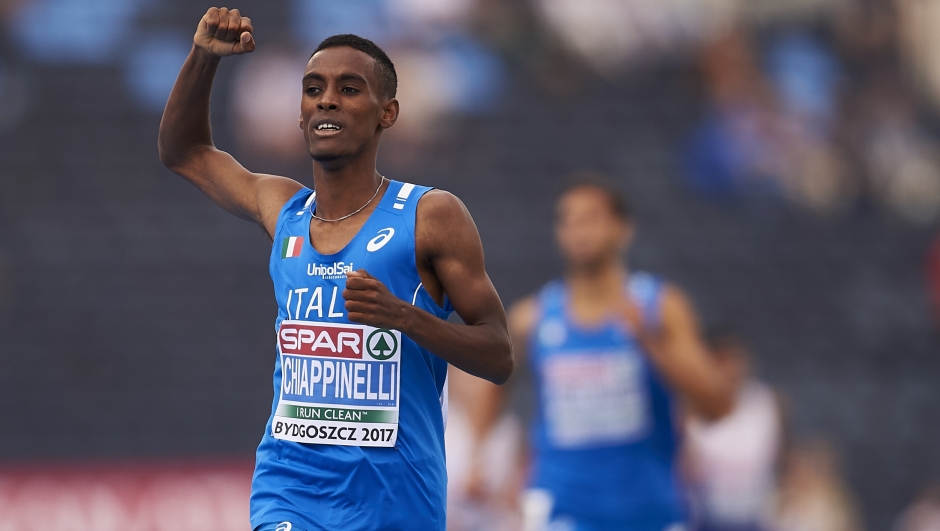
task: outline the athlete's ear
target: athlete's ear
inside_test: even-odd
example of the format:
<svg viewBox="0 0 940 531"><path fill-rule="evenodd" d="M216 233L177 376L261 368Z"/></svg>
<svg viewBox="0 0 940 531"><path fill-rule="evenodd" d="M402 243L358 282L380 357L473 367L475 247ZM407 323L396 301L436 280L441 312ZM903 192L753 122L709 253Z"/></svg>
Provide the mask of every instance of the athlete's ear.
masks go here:
<svg viewBox="0 0 940 531"><path fill-rule="evenodd" d="M399 101L395 98L387 100L383 106L379 124L384 129L388 129L396 122L399 114Z"/></svg>
<svg viewBox="0 0 940 531"><path fill-rule="evenodd" d="M303 130L303 115L301 114L298 119L298 122L299 128Z"/></svg>

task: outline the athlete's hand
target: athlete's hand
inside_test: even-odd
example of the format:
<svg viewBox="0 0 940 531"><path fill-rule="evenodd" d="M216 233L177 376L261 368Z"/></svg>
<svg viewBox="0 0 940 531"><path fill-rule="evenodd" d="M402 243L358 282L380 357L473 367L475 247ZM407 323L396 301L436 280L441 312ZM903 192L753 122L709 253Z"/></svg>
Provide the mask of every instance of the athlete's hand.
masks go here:
<svg viewBox="0 0 940 531"><path fill-rule="evenodd" d="M644 324L645 320L641 308L628 298L624 298L620 303L618 309L618 313L629 331L635 335L642 334L645 328Z"/></svg>
<svg viewBox="0 0 940 531"><path fill-rule="evenodd" d="M643 313L642 308L629 298L624 298L619 306L619 313L626 327L633 335L644 351L655 361L658 356L661 356L664 349L664 339L662 330L657 327L650 326L650 322Z"/></svg>
<svg viewBox="0 0 940 531"><path fill-rule="evenodd" d="M391 293L387 287L380 281L372 276L365 270L361 269L347 273L346 289L341 293L345 301L345 307L350 321L380 328L388 328L401 330L409 305Z"/></svg>
<svg viewBox="0 0 940 531"><path fill-rule="evenodd" d="M251 20L247 17L241 16L238 9L219 8L211 7L200 21L194 36L194 44L199 48L212 55L220 56L238 55L252 52L255 48L255 42L252 35L253 30Z"/></svg>

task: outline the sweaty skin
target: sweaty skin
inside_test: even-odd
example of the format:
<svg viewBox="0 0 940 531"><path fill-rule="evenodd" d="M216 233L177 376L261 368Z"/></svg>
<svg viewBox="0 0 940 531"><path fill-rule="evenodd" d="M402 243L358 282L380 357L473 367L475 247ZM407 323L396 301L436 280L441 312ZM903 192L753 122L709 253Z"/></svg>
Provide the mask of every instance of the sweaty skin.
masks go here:
<svg viewBox="0 0 940 531"><path fill-rule="evenodd" d="M512 351L504 308L485 270L483 248L475 224L462 202L450 193L434 189L418 202L415 239L417 269L426 290L440 305L446 296L465 324L448 323L392 295L382 283L363 270L349 272L343 296L350 321L374 326L395 328L425 348L464 371L496 383L506 382L513 369ZM311 157L317 200L316 215L328 219L340 218L369 203L361 212L333 224L312 219L309 240L320 253L329 254L342 248L355 236L379 202L368 202L378 188L381 196L389 183L375 170L377 153L383 131L393 126L399 114L399 102L382 91L371 56L350 47L334 47L317 52L308 62L302 77L303 89L299 121ZM236 9L210 8L202 18L195 33L193 49L184 64L170 96L160 126L158 143L161 161L228 212L259 224L272 239L278 215L284 204L303 186L286 177L249 172L230 155L214 147L209 120L209 102L212 85L221 57L249 53L255 49L252 23ZM329 131L317 127L326 122L331 124Z"/></svg>

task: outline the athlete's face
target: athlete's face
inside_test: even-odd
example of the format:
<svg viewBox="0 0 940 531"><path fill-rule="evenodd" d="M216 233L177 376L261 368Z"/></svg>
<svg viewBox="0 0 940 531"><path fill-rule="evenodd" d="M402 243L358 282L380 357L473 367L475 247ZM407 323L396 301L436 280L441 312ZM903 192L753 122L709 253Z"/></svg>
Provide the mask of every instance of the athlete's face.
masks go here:
<svg viewBox="0 0 940 531"><path fill-rule="evenodd" d="M619 260L628 247L632 237L632 226L615 213L608 197L602 190L588 186L573 188L563 195L557 203L555 233L558 245L568 268L580 269L601 267L612 260Z"/></svg>
<svg viewBox="0 0 940 531"><path fill-rule="evenodd" d="M393 125L398 115L398 100L384 98L375 70L375 61L365 53L350 47L333 47L318 52L308 61L303 81L303 93L301 107L300 126L303 131L309 152L314 160L323 164L341 164L377 146L381 131Z"/></svg>

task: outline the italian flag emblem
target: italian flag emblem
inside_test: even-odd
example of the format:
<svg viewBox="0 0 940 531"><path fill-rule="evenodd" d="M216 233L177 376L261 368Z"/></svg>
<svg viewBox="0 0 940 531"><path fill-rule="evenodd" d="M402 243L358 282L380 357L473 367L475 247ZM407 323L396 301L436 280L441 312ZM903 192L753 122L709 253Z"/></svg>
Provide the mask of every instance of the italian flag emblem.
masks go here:
<svg viewBox="0 0 940 531"><path fill-rule="evenodd" d="M299 257L302 249L304 238L302 237L291 236L283 239L281 254L281 258Z"/></svg>

